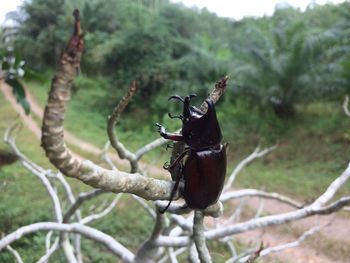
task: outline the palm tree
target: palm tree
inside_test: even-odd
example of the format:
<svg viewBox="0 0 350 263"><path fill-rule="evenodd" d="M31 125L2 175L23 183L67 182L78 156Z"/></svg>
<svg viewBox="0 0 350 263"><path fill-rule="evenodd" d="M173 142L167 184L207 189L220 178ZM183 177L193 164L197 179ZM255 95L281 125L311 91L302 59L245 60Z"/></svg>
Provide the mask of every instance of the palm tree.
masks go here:
<svg viewBox="0 0 350 263"><path fill-rule="evenodd" d="M252 28L249 34L255 38L246 46L245 51L248 56L248 61L236 69L238 83L235 90L240 93L248 96L250 101L261 108L272 107L277 116L284 119L293 117L295 113L295 107L296 103L310 101L322 87L318 85L321 80L320 75L321 67L326 61L325 51L337 42L335 35L331 31L323 32L311 32L303 22L296 22L290 23L285 20L281 20L277 26L267 32Z"/></svg>

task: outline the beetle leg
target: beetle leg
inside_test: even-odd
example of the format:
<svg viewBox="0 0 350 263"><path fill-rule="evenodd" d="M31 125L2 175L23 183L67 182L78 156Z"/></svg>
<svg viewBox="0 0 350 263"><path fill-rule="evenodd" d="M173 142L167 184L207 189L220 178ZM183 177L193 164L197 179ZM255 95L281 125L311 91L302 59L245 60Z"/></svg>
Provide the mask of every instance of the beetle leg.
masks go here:
<svg viewBox="0 0 350 263"><path fill-rule="evenodd" d="M196 107L194 106L192 106L190 107L192 111L200 115L204 115L205 113Z"/></svg>
<svg viewBox="0 0 350 263"><path fill-rule="evenodd" d="M186 202L183 206L182 205L180 209L185 209L189 208L188 204Z"/></svg>
<svg viewBox="0 0 350 263"><path fill-rule="evenodd" d="M171 192L170 197L169 203L167 205L164 209L158 211L162 214L168 209L171 203L172 202L175 195L179 186L180 181L181 177L180 175L181 173L177 176L175 183L175 184Z"/></svg>
<svg viewBox="0 0 350 263"><path fill-rule="evenodd" d="M170 113L168 113L169 118L173 119L176 118L180 119L181 121L183 118L183 116L181 115L173 115Z"/></svg>
<svg viewBox="0 0 350 263"><path fill-rule="evenodd" d="M180 134L169 133L167 132L166 131L165 127L161 125L158 123L156 123L157 128L158 126L158 131L163 138L175 141L183 141L183 136Z"/></svg>
<svg viewBox="0 0 350 263"><path fill-rule="evenodd" d="M171 166L169 162L165 162L163 166L163 170L164 169L168 170L170 166Z"/></svg>
<svg viewBox="0 0 350 263"><path fill-rule="evenodd" d="M166 146L166 150L171 149L174 147L172 144L168 143Z"/></svg>
<svg viewBox="0 0 350 263"><path fill-rule="evenodd" d="M180 154L175 160L167 169L167 170L171 170L180 163L180 162L185 156L188 152L190 150L186 150Z"/></svg>

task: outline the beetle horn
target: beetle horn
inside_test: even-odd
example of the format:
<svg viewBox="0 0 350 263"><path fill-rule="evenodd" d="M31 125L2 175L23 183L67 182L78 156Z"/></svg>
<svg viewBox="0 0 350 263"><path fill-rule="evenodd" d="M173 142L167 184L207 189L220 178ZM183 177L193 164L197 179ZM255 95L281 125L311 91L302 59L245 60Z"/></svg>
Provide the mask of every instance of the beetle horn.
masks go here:
<svg viewBox="0 0 350 263"><path fill-rule="evenodd" d="M173 99L175 99L179 100L184 103L184 99L182 98L178 95L173 95L169 97L168 100L169 101Z"/></svg>
<svg viewBox="0 0 350 263"><path fill-rule="evenodd" d="M186 96L184 102L183 114L184 118L189 118L191 116L190 105L190 101L191 97L190 96Z"/></svg>

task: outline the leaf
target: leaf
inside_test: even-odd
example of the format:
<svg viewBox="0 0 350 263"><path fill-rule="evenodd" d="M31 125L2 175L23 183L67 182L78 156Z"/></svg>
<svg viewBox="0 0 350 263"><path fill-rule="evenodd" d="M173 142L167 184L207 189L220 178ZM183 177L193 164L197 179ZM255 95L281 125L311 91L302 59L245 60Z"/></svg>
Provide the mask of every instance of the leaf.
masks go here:
<svg viewBox="0 0 350 263"><path fill-rule="evenodd" d="M23 99L19 101L19 102L23 108L27 116L28 114L29 116L30 110L30 105L26 98Z"/></svg>
<svg viewBox="0 0 350 263"><path fill-rule="evenodd" d="M27 115L30 113L30 106L27 100L26 99L25 91L23 86L19 80L15 78L7 78L6 81L6 83L12 87L14 96L16 96L17 102L20 103L24 110Z"/></svg>
<svg viewBox="0 0 350 263"><path fill-rule="evenodd" d="M17 79L12 77L8 77L5 82L13 88L13 94L16 96L17 100L18 101L25 98L25 91L22 85Z"/></svg>

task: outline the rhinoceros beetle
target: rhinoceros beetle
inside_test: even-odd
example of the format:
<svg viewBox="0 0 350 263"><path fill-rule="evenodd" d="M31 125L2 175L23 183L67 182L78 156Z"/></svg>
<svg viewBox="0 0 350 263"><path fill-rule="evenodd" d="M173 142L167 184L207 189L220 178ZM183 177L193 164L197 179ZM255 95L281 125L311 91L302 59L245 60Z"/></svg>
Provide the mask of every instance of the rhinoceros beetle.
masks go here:
<svg viewBox="0 0 350 263"><path fill-rule="evenodd" d="M163 138L179 142L184 142L187 146L181 154L169 165L163 167L171 172L175 167L179 167L179 176L173 179L175 182L168 205L160 212L163 213L168 209L177 190L181 179L184 181L184 187L182 191L182 195L186 202L185 206L194 209L203 209L217 202L222 190L225 178L226 170L226 145L221 144L222 136L221 130L217 119L214 102L210 99L206 99L207 111L205 112L193 106L190 106L190 100L197 95L187 95L184 99L178 95L173 95L168 100L176 99L183 103L183 115L173 116L169 113L169 118L179 118L182 122L182 129L180 134L168 133L164 127L157 123L158 131Z"/></svg>

